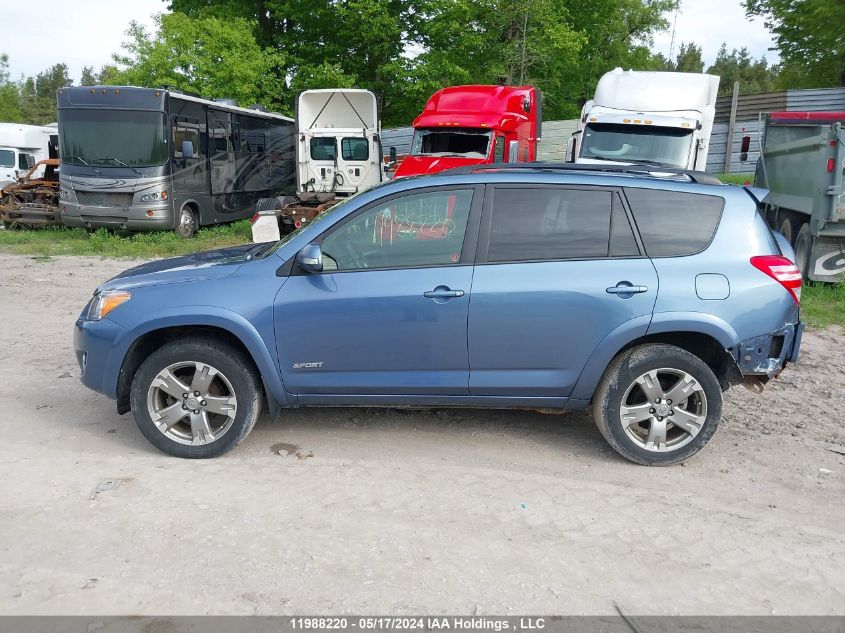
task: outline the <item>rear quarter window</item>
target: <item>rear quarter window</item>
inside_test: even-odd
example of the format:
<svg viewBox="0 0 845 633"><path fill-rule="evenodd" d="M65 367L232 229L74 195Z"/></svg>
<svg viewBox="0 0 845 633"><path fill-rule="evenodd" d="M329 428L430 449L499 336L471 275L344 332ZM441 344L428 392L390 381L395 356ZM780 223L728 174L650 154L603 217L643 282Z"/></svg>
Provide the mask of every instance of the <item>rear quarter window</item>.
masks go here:
<svg viewBox="0 0 845 633"><path fill-rule="evenodd" d="M719 196L664 190L625 188L625 192L642 239L647 255L651 257L667 257L693 255L704 250L712 239L718 225L724 205L724 199Z"/></svg>

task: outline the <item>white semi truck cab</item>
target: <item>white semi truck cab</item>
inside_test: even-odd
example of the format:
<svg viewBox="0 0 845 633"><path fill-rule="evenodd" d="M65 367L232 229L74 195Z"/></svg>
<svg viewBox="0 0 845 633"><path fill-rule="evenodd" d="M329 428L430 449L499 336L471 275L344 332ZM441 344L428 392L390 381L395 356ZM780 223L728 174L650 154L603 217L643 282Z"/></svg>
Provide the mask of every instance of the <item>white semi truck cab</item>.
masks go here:
<svg viewBox="0 0 845 633"><path fill-rule="evenodd" d="M16 182L17 178L25 174L38 162L45 159L58 157L58 126L39 126L0 122L0 189L4 183Z"/></svg>
<svg viewBox="0 0 845 633"><path fill-rule="evenodd" d="M705 170L720 77L706 74L623 70L617 68L602 76L597 85L594 98L583 106L578 130L570 140L567 155L568 161L580 163L655 164L676 168Z"/></svg>
<svg viewBox="0 0 845 633"><path fill-rule="evenodd" d="M320 89L303 91L299 96L297 106L298 150L298 192L332 193L338 196L350 195L378 184L384 179L381 140L376 97L371 91L360 89Z"/></svg>

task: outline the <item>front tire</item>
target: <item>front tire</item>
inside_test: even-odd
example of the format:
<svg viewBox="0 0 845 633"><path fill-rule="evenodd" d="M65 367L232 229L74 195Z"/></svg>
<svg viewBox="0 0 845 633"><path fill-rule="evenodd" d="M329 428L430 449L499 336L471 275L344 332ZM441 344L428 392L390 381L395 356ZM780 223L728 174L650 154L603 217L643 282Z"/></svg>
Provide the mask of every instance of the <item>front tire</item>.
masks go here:
<svg viewBox="0 0 845 633"><path fill-rule="evenodd" d="M808 279L810 271L810 261L813 237L808 223L804 223L799 230L794 244L795 256L795 264L801 272L804 280Z"/></svg>
<svg viewBox="0 0 845 633"><path fill-rule="evenodd" d="M712 370L698 357L680 348L665 344L646 344L623 352L611 362L594 396L593 409L597 427L613 449L629 460L643 465L664 466L680 463L699 452L715 434L721 417L722 393L718 380Z"/></svg>
<svg viewBox="0 0 845 633"><path fill-rule="evenodd" d="M134 376L130 394L132 411L139 430L155 446L169 455L186 458L208 458L220 456L238 445L253 427L260 413L262 398L260 381L249 358L237 348L222 342L192 337L168 343L151 354L141 365Z"/></svg>
<svg viewBox="0 0 845 633"><path fill-rule="evenodd" d="M193 208L187 205L181 209L174 232L182 238L191 238L197 231L199 222L197 213Z"/></svg>

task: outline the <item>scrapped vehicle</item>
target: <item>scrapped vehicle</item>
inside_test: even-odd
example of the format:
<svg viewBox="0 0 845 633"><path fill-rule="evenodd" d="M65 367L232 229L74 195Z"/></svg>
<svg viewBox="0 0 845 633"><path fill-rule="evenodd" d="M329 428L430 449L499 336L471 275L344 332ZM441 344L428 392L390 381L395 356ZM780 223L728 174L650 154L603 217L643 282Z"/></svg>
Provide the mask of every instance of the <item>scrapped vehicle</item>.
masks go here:
<svg viewBox="0 0 845 633"><path fill-rule="evenodd" d="M0 219L6 228L16 225L31 227L60 224L59 207L58 203L60 192L58 159L46 159L38 162L22 177L17 182L3 186L0 192Z"/></svg>
<svg viewBox="0 0 845 633"><path fill-rule="evenodd" d="M755 180L757 186L769 190L763 209L769 223L789 240L795 251L795 261L805 278L816 281L833 282L845 280L845 135L843 131L845 112L787 112L771 112L764 120L761 154L757 164ZM743 144L751 142L747 136Z"/></svg>
<svg viewBox="0 0 845 633"><path fill-rule="evenodd" d="M425 178L392 180L345 200L277 243L243 246L143 264L99 286L75 324L75 349L85 385L116 400L118 413L132 412L142 434L165 453L189 458L212 457L229 451L247 435L265 404L274 418L282 408L309 406L502 407L560 411L589 409L610 446L631 461L652 465L675 464L695 455L713 436L720 421L723 391L742 382L757 390L798 357L803 326L799 319L801 279L786 241L772 233L757 208L762 193L722 184L703 173L680 171L652 174L645 168L536 164L469 166Z"/></svg>

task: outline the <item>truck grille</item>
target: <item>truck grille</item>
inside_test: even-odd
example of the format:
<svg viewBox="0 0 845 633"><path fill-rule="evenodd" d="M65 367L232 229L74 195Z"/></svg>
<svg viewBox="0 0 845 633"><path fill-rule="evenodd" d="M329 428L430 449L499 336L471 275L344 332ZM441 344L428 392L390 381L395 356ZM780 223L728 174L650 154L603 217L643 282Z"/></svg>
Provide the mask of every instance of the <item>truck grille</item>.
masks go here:
<svg viewBox="0 0 845 633"><path fill-rule="evenodd" d="M76 193L78 202L82 205L90 206L113 207L123 207L132 205L133 193L95 192L91 192L77 191Z"/></svg>

